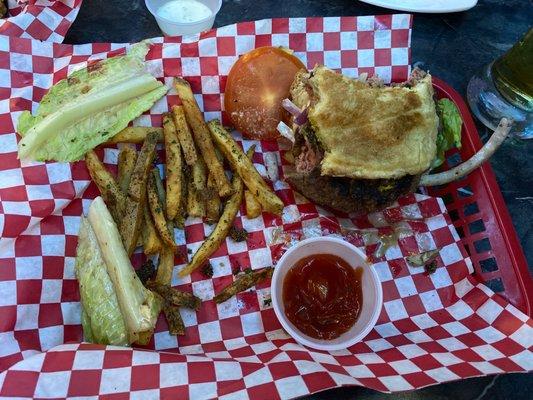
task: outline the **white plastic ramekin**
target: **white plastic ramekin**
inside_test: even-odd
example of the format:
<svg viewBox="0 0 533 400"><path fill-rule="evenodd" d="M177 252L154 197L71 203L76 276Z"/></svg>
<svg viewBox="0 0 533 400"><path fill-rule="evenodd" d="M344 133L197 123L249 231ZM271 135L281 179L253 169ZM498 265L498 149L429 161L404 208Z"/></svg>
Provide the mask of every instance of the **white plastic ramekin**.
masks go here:
<svg viewBox="0 0 533 400"><path fill-rule="evenodd" d="M276 315L284 329L297 341L304 345L315 349L329 351L345 349L362 340L374 327L381 311L383 300L382 286L374 267L367 262L366 255L356 247L342 239L331 237L317 237L301 241L286 251L277 263L273 274L271 288L272 303ZM352 268L363 267L362 285L363 302L361 312L358 319L350 329L336 339L328 340L315 339L301 332L290 322L286 316L282 297L284 280L287 273L298 261L313 254L332 254L344 259Z"/></svg>
<svg viewBox="0 0 533 400"><path fill-rule="evenodd" d="M211 11L211 15L198 21L185 23L181 23L159 16L157 13L158 8L171 0L145 0L145 4L150 12L154 17L164 35L167 36L178 36L196 34L211 29L213 25L216 15L219 11L222 4L222 0L196 0L207 6Z"/></svg>

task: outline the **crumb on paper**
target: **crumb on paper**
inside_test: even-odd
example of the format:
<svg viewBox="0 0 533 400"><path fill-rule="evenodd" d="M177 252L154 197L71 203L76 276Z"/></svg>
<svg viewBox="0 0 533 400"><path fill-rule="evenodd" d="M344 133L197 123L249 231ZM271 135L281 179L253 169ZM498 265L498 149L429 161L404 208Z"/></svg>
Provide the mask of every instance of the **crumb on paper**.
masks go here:
<svg viewBox="0 0 533 400"><path fill-rule="evenodd" d="M241 242L246 241L248 236L248 232L243 228L239 228L234 225L230 228L229 234L228 234L231 238L233 240L236 242Z"/></svg>
<svg viewBox="0 0 533 400"><path fill-rule="evenodd" d="M209 261L202 267L201 271L204 276L208 278L212 278L213 276L213 269L212 265Z"/></svg>

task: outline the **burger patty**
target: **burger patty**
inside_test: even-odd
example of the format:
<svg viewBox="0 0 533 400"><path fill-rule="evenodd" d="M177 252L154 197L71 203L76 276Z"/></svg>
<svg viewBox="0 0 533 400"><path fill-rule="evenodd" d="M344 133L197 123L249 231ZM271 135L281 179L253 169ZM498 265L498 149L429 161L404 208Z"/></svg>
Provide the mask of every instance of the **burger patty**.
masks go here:
<svg viewBox="0 0 533 400"><path fill-rule="evenodd" d="M321 168L317 167L308 173L296 172L289 174L286 178L287 182L298 192L305 193L305 197L315 203L327 208L343 212L363 214L380 210L390 205L400 197L416 190L420 179L419 175L408 175L395 179L357 179L323 176L319 173Z"/></svg>
<svg viewBox="0 0 533 400"><path fill-rule="evenodd" d="M310 124L306 124L299 128L295 135L295 143L293 147L293 153L296 171L287 175L286 180L295 190L303 194L311 201L324 207L347 213L367 213L380 210L390 205L400 197L416 190L421 175L408 175L394 179L359 179L325 176L321 175L320 162L323 156L323 152Z"/></svg>

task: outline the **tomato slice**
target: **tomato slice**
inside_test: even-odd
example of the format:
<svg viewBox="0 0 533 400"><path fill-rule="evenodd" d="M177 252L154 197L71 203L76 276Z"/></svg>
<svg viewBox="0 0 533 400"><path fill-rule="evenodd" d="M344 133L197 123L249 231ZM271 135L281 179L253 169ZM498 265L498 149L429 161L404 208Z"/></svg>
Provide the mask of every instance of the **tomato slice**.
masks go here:
<svg viewBox="0 0 533 400"><path fill-rule="evenodd" d="M276 128L280 121L288 122L289 114L281 107L281 101L289 96L289 91L296 72L306 67L301 61L287 51L274 47L260 47L242 55L232 68L228 76L225 92L225 109L233 124L237 130L241 131L244 135L254 139L274 139L280 136Z"/></svg>

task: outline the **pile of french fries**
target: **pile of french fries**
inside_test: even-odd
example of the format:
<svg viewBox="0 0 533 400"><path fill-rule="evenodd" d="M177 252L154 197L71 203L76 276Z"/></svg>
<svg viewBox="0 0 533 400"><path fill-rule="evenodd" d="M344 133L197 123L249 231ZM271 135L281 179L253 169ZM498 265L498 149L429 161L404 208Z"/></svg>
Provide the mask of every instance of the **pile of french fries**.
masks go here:
<svg viewBox="0 0 533 400"><path fill-rule="evenodd" d="M216 223L214 230L179 273L183 277L204 265L225 239L244 199L248 218L255 218L264 211L280 215L284 204L270 188L256 170L251 160L255 147L251 147L246 155L218 119L206 123L188 82L176 77L174 84L182 105L173 106L170 112L163 115L161 128L129 127L117 134L108 144L121 144L118 159L118 173L116 178L107 170L94 151L87 153L85 159L91 177L98 187L120 231L125 249L130 256L139 245L146 255L160 254L155 280L156 285L170 285L177 246L174 239L174 228L184 229L186 217L204 218L208 223ZM153 166L158 142L163 142L166 155L165 166L165 183L162 182L159 170ZM234 177L229 180L224 169L225 160L229 163ZM138 153L134 144L143 144Z"/></svg>

